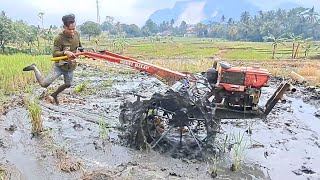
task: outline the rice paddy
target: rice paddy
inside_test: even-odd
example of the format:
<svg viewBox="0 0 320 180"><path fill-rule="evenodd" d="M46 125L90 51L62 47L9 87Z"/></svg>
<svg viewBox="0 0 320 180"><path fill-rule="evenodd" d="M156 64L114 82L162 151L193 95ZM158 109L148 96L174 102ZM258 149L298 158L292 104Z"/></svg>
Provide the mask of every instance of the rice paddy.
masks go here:
<svg viewBox="0 0 320 180"><path fill-rule="evenodd" d="M291 44L287 42L286 46L280 44L276 52L275 59L271 59L272 55L272 48L271 43L253 42L230 42L218 41L214 39L190 38L186 38L160 39L160 41L151 41L146 38L128 39L128 45L124 50L123 55L134 58L178 71L199 72L204 71L211 67L213 60L222 60L230 62L235 65L243 64L246 66L256 64L268 69L274 76L284 76L293 70L310 79L310 84L320 84L320 74L319 51L312 47L306 58L303 48L299 52L299 59L289 59L291 55ZM0 92L1 96L16 93L24 89L26 86L35 82L35 78L33 72L23 72L22 68L35 62L45 76L53 65L50 60L50 56L34 56L23 54L16 54L14 55L0 55ZM99 49L111 49L106 45L99 45ZM89 45L93 43L83 39L85 45Z"/></svg>

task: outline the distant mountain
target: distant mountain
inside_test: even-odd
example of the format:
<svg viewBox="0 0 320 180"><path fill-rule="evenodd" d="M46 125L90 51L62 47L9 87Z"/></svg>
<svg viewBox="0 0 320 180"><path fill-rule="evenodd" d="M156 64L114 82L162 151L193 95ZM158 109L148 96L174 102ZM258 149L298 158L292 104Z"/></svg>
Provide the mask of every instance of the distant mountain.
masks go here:
<svg viewBox="0 0 320 180"><path fill-rule="evenodd" d="M164 21L171 21L173 18L178 26L183 20L190 24L195 24L199 22L207 23L211 21L214 22L219 22L224 15L226 22L229 18L233 18L235 20L239 20L241 15L244 11L248 11L251 15L255 15L261 9L248 1L249 0L237 0L239 1L231 0L191 0L187 1L177 1L173 8L162 9L154 12L149 18L158 24L162 23ZM292 3L287 3L285 4L281 4L281 8L285 9L289 9L298 6Z"/></svg>

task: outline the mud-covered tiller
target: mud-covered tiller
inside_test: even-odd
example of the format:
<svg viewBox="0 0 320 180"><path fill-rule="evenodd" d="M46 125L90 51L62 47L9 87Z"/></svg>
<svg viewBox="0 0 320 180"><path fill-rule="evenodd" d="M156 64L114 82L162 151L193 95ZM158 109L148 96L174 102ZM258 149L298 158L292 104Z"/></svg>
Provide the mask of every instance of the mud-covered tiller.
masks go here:
<svg viewBox="0 0 320 180"><path fill-rule="evenodd" d="M162 94L156 93L149 99L141 101L140 99L141 95L136 95L140 98L135 102L126 101L121 106L120 121L128 126L128 141L136 148L161 148L161 146L182 146L184 142L188 144L192 143L201 150L205 145L212 144L220 124L220 119L234 119L265 118L284 94L287 90L294 90L288 82L283 82L266 103L264 107L258 106L261 95L261 89L267 86L271 74L265 69L258 67L236 67L224 62L213 62L213 66L206 71L198 74L182 73L141 61L126 57L106 51L92 52L85 52L84 51L74 54L77 56L82 56L95 59L99 59L124 65L142 71L146 72L166 82L170 87L167 92ZM64 57L52 58L53 61L63 60L68 57Z"/></svg>

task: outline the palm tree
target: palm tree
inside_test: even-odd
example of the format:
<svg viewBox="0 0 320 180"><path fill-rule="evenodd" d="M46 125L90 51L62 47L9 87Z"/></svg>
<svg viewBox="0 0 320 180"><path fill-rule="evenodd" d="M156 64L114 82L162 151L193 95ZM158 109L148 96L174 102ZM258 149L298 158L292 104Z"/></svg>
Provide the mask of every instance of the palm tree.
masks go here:
<svg viewBox="0 0 320 180"><path fill-rule="evenodd" d="M282 34L282 35L276 38L273 34L269 34L269 35L262 38L266 41L267 41L271 40L273 49L272 56L272 58L273 60L276 52L276 50L279 44L282 44L286 46L286 44L284 42L288 39L283 37L287 34Z"/></svg>
<svg viewBox="0 0 320 180"><path fill-rule="evenodd" d="M312 8L305 12L303 14L307 22L312 23L310 24L314 24L316 21L317 23L317 21L319 17L319 13L318 13L314 11L314 7L312 7Z"/></svg>
<svg viewBox="0 0 320 180"><path fill-rule="evenodd" d="M38 12L38 17L40 18L42 25L43 30L44 29L43 18L43 17L45 13L44 12L40 12L39 14Z"/></svg>
<svg viewBox="0 0 320 180"><path fill-rule="evenodd" d="M309 9L302 14L302 15L306 22L309 22L312 27L312 36L315 37L315 26L319 18L319 13L318 13L314 11L314 7L310 8L312 9Z"/></svg>

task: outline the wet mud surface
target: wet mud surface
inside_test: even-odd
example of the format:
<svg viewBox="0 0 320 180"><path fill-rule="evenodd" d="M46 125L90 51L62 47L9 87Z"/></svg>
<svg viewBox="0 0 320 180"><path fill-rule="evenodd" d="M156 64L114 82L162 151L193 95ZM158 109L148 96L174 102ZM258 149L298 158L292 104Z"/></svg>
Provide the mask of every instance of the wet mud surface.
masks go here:
<svg viewBox="0 0 320 180"><path fill-rule="evenodd" d="M277 104L267 119L222 120L216 143L221 147L221 151L217 157L212 157L212 161L200 161L185 158L181 159L173 158L167 154L161 154L155 151L145 152L126 147L122 143L119 135L124 131L120 127L119 117L121 101L135 101L137 97L132 94L140 94L150 98L153 93L166 91L166 86L156 78L142 74L103 72L95 68L82 65L77 68L75 78L75 84L85 83L89 84L81 94L73 92L74 87L63 92L60 96L60 105L56 106L46 101L46 89L36 86L33 93L36 97L41 97L42 118L44 123L45 131L41 137L31 137L31 125L27 110L23 105L23 98L28 95L15 96L1 116L0 123L0 177L6 179L92 179L96 180L111 179L212 179L211 173L213 169L217 170L217 179L320 179L320 117L319 88L298 86L297 93L287 95L286 102ZM264 90L261 105L265 103L280 82L274 79L269 87ZM242 160L240 170L234 172L229 169L238 157ZM243 137L239 149L235 152L238 137ZM127 71L122 67L118 66L119 72ZM59 80L52 86L56 86L63 81ZM103 128L101 122L105 122L107 128ZM107 137L101 137L104 131ZM239 156L234 155L240 152Z"/></svg>

